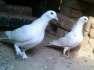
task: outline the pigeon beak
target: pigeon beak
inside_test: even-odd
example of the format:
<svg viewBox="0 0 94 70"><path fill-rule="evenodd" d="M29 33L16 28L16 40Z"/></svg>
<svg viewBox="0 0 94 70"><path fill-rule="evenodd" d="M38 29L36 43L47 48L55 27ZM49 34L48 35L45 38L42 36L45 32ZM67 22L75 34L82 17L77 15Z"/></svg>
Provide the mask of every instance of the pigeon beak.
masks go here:
<svg viewBox="0 0 94 70"><path fill-rule="evenodd" d="M54 18L58 21L58 17Z"/></svg>

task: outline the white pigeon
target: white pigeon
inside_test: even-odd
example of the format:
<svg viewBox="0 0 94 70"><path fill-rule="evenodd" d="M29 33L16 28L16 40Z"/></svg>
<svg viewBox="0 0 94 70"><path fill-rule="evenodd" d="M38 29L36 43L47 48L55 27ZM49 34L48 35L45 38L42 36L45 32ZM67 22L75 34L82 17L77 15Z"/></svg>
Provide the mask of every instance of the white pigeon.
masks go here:
<svg viewBox="0 0 94 70"><path fill-rule="evenodd" d="M54 19L58 20L58 18L56 12L52 10L48 10L50 11L45 12L42 16L34 21L30 24L29 25L25 25L12 31L5 31L6 36L7 34L8 39L12 41L14 43L14 47L17 55L19 55L24 59L28 57L25 52L26 50L35 46L42 42L43 38L44 40L45 30L50 20ZM26 49L22 51L20 47L24 48ZM31 46L26 46L29 45Z"/></svg>
<svg viewBox="0 0 94 70"><path fill-rule="evenodd" d="M68 51L73 48L78 46L81 42L83 39L83 26L88 20L89 19L85 16L82 16L82 18L81 16L73 27L72 30L63 37L62 37L57 40L55 40L51 42L50 41L48 45L50 46L51 45L57 45L55 46L63 47L64 48L63 53L65 55L67 51Z"/></svg>

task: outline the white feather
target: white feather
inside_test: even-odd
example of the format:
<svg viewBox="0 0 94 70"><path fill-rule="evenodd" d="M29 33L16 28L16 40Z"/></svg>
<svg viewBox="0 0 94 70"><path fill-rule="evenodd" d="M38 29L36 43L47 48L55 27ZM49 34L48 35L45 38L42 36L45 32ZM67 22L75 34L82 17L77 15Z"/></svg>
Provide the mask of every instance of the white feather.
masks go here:
<svg viewBox="0 0 94 70"><path fill-rule="evenodd" d="M54 45L64 47L68 47L70 49L76 47L80 44L83 39L83 26L88 20L88 18L84 16L82 17L80 17L77 22L73 27L71 31L72 32L67 33L64 37L62 37L57 40L55 40L51 42L49 42L49 45Z"/></svg>
<svg viewBox="0 0 94 70"><path fill-rule="evenodd" d="M39 42L40 44L42 40L43 40L45 32L45 30L50 20L55 19L57 20L57 15L54 11L50 10L45 13L39 18L31 23L32 24L21 26L23 27L18 28L13 31L6 31L5 33L10 40L15 44L16 44L16 48L17 46L20 47L18 46L26 48L31 48L39 44ZM31 45L29 47L25 45Z"/></svg>

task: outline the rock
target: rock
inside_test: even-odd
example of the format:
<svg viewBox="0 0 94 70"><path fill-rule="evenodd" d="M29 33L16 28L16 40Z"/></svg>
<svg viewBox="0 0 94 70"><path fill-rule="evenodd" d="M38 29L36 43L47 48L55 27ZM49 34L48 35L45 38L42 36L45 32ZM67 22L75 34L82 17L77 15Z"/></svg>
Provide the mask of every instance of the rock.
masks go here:
<svg viewBox="0 0 94 70"><path fill-rule="evenodd" d="M87 32L90 37L90 38L94 38L94 17L89 17L88 23L87 24L85 28L85 33L84 34Z"/></svg>
<svg viewBox="0 0 94 70"><path fill-rule="evenodd" d="M71 29L75 22L74 20L64 15L62 16L60 16L59 19L60 19L59 23L60 25L63 29L58 28L57 32L57 36L61 37L65 35L68 31L71 31Z"/></svg>
<svg viewBox="0 0 94 70"><path fill-rule="evenodd" d="M87 26L88 27L90 27L94 29L94 17L91 17L90 15L89 20ZM89 29L88 28L88 30L89 30Z"/></svg>
<svg viewBox="0 0 94 70"><path fill-rule="evenodd" d="M80 50L78 52L77 57L84 58L82 57L86 57L90 59L94 59L94 55L93 57L94 54L92 52L93 48L91 46L88 41L89 41L89 37L84 37L84 39L80 46Z"/></svg>
<svg viewBox="0 0 94 70"><path fill-rule="evenodd" d="M62 27L70 31L71 31L71 29L75 22L74 20L66 16L63 16L63 19L60 24ZM61 16L61 18L62 18L62 17Z"/></svg>
<svg viewBox="0 0 94 70"><path fill-rule="evenodd" d="M92 25L91 26L94 30L94 18L92 18L92 24L91 22Z"/></svg>
<svg viewBox="0 0 94 70"><path fill-rule="evenodd" d="M94 38L94 29L91 29L90 32L90 38Z"/></svg>
<svg viewBox="0 0 94 70"><path fill-rule="evenodd" d="M94 39L89 39L90 48L94 49Z"/></svg>

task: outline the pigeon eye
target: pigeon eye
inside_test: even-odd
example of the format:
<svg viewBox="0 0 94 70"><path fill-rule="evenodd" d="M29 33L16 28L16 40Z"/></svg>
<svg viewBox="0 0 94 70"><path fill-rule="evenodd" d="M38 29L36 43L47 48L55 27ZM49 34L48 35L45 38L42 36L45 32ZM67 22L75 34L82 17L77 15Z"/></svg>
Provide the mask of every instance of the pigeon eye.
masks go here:
<svg viewBox="0 0 94 70"><path fill-rule="evenodd" d="M51 12L51 16L52 15L55 13Z"/></svg>
<svg viewBox="0 0 94 70"><path fill-rule="evenodd" d="M87 20L85 17L84 20Z"/></svg>

